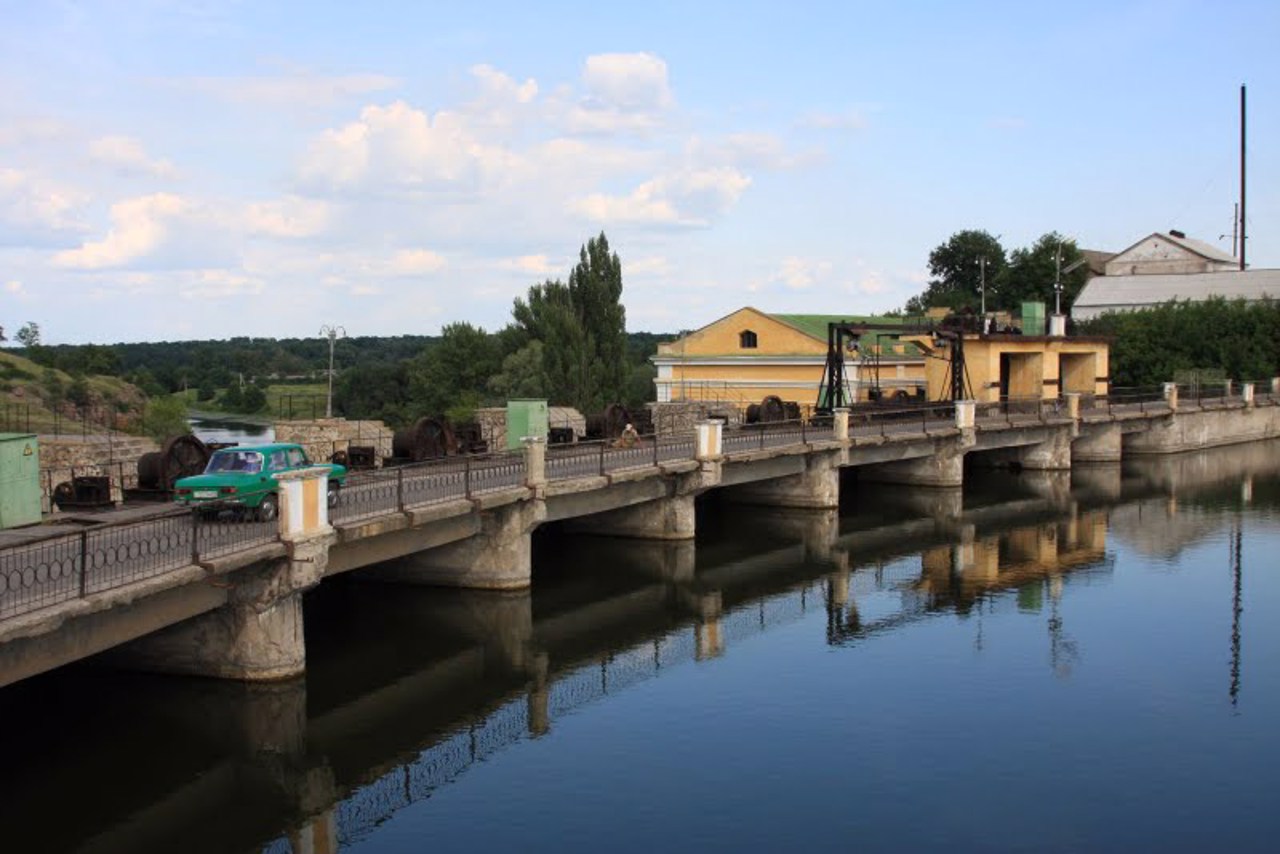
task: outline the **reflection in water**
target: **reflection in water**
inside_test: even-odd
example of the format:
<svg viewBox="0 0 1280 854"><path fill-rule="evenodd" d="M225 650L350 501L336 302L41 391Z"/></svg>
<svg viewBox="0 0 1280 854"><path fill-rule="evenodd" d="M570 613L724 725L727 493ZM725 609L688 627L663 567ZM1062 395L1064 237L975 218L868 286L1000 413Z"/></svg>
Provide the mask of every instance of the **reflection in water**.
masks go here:
<svg viewBox="0 0 1280 854"><path fill-rule="evenodd" d="M1171 594L1206 575L1183 562L1144 576L1149 554L1171 562L1231 530L1230 706L1241 710L1245 550L1277 534L1259 523L1280 509L1280 475L1258 470L1245 491L1226 454L1216 458L977 481L964 493L874 487L843 513L751 510L708 502L700 508L698 543L645 543L560 535L553 525L536 536L534 587L523 594L433 590L332 579L307 597L307 679L268 687L119 675L85 669L30 681L0 695L0 717L11 734L0 771L0 816L14 850L147 851L385 851L424 846L497 848L554 827L581 826L585 848L612 832L622 849L650 850L661 842L645 833L693 832L712 821L715 839L686 836L691 846L778 847L779 806L797 798L796 817L823 805L834 823L824 846L859 838L872 848L935 847L966 839L964 822L949 824L941 837L901 836L931 785L963 804L959 779L1011 800L1000 826L1054 807L1093 817L1084 830L1057 817L1021 828L1050 849L1125 845L1135 824L1158 843L1181 840L1146 823L1147 807L1131 798L1109 819L1111 778L1141 790L1150 779L1215 781L1223 745L1198 752L1193 686L1134 678L1133 671L1196 673L1203 658L1219 703L1225 616L1194 586L1186 609ZM1124 751L1167 720L1186 771ZM932 742L919 736L941 712L958 731L997 731L1009 746ZM1271 717L1280 699L1252 677L1246 726ZM695 766L666 766L687 754L716 756L726 766L708 778ZM1233 809L1186 782L1171 797L1200 797L1206 816ZM709 791L724 798L708 812L680 813ZM96 796L69 809L63 793L71 782ZM1256 791L1269 791L1264 770L1249 766ZM849 803L873 808L840 824ZM824 778L834 756L849 773ZM1231 832L1247 834L1250 822L1236 814ZM1156 657L1133 659L1147 637ZM1251 631L1272 632L1268 621L1250 621Z"/></svg>

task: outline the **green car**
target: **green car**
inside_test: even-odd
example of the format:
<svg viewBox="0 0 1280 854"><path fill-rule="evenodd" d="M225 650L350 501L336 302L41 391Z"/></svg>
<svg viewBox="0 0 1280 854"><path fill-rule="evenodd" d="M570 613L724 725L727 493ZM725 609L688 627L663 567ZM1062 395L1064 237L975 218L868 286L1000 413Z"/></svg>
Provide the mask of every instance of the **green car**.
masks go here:
<svg viewBox="0 0 1280 854"><path fill-rule="evenodd" d="M336 505L340 490L347 476L347 468L337 464L319 464L310 462L300 444L276 443L270 445L229 447L213 452L203 474L181 478L176 481L174 499L179 504L215 513L225 509L233 509L262 521L275 520L279 510L278 486L275 477L278 473L313 467L328 469L328 503L331 508Z"/></svg>

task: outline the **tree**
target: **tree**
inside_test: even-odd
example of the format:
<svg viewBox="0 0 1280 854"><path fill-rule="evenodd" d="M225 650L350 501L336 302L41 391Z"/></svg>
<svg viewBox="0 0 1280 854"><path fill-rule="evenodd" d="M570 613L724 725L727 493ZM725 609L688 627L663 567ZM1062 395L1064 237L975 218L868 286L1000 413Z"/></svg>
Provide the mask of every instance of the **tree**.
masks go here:
<svg viewBox="0 0 1280 854"><path fill-rule="evenodd" d="M547 398L547 383L543 364L544 360L544 346L541 340L531 340L523 347L508 355L503 359L501 371L489 379L488 389L496 397L501 399L526 398Z"/></svg>
<svg viewBox="0 0 1280 854"><path fill-rule="evenodd" d="M34 348L40 346L40 329L37 323L29 321L20 328L16 336L17 341L27 348Z"/></svg>
<svg viewBox="0 0 1280 854"><path fill-rule="evenodd" d="M174 397L161 397L148 400L142 419L142 428L147 435L159 442L176 435L184 435L190 432L185 403L181 399Z"/></svg>
<svg viewBox="0 0 1280 854"><path fill-rule="evenodd" d="M439 415L445 413L463 398L464 393L471 392L473 401L471 408L478 404L489 377L498 372L500 365L496 341L483 330L463 321L444 326L440 341L428 348L410 364L408 375L410 408L420 415Z"/></svg>
<svg viewBox="0 0 1280 854"><path fill-rule="evenodd" d="M1029 249L1017 249L1011 254L1008 272L999 299L999 307L1011 311L1017 310L1023 302L1044 302L1052 312L1055 304L1054 286L1060 269L1066 269L1083 260L1083 255L1072 240L1063 237L1056 232L1043 234ZM1066 314L1087 279L1087 266L1081 263L1061 278L1062 288L1061 305L1062 313Z"/></svg>
<svg viewBox="0 0 1280 854"><path fill-rule="evenodd" d="M616 253L611 252L605 235L601 233L580 249L579 262L571 272L567 286L557 280L530 287L527 300L516 299L513 309L515 324L530 338L543 343L543 368L548 396L555 401L568 403L584 411L599 411L608 403L621 399L627 391L627 339L625 327L625 310L621 303L622 285L621 263Z"/></svg>
<svg viewBox="0 0 1280 854"><path fill-rule="evenodd" d="M908 301L906 311L910 314L921 314L930 307L945 307L956 311L968 308L978 311L982 303L983 284L985 280L986 304L988 311L995 307L997 294L1001 291L1007 265L1005 250L997 238L982 230L965 230L956 233L930 253L928 264L931 277L926 291Z"/></svg>

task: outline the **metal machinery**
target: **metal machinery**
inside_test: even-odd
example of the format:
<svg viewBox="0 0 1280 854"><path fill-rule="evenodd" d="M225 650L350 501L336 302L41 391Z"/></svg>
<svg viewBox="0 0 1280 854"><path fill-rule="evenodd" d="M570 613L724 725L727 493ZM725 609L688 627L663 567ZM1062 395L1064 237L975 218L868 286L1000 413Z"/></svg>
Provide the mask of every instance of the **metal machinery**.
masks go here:
<svg viewBox="0 0 1280 854"><path fill-rule="evenodd" d="M613 440L619 438L627 424L631 424L642 436L653 432L652 416L648 409L630 411L622 403L613 403L608 405L602 413L586 416L586 440Z"/></svg>
<svg viewBox="0 0 1280 854"><path fill-rule="evenodd" d="M747 406L745 414L745 424L769 423L800 420L801 412L799 404L794 401L784 401L776 395L768 395L758 404L751 404Z"/></svg>
<svg viewBox="0 0 1280 854"><path fill-rule="evenodd" d="M926 358L945 358L948 363L945 400L955 401L972 398L972 393L964 363L963 336L971 325L965 317L952 315L940 324L889 324L834 322L828 323L828 347L823 380L819 388L815 409L818 414L829 415L834 409L846 407L857 401L852 401L845 370L846 355L859 357L870 370L873 382L869 396L873 400L880 399L879 374L880 347L863 347L863 337L872 332L877 340L888 337L928 337L936 344L947 342L947 357L926 354Z"/></svg>
<svg viewBox="0 0 1280 854"><path fill-rule="evenodd" d="M195 436L190 434L172 437L165 442L160 451L143 454L137 461L137 492L169 496L178 478L202 473L211 455L210 448Z"/></svg>

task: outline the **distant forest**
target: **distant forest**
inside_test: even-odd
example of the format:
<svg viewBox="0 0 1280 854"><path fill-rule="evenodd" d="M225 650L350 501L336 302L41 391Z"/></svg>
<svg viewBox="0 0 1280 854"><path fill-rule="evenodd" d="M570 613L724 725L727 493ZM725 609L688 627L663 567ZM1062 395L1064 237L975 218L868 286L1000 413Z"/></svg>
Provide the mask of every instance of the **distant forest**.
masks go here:
<svg viewBox="0 0 1280 854"><path fill-rule="evenodd" d="M43 345L9 350L42 365L58 369L75 377L99 375L117 377L132 383L153 398L195 389L197 401L211 401L240 384L260 388L296 385L311 387L326 380L330 347L326 338L286 339L235 338L221 341L186 341L100 345ZM413 401L414 375L433 360L433 351L448 349L445 336L406 335L387 337L362 336L336 339L334 343L334 413L350 418L377 418L399 427L424 414L447 414L425 410L424 405L440 406L442 400L467 399L472 405L501 404L500 395L483 385L469 390L441 378L430 401ZM674 336L637 331L626 335L625 361L628 373L613 399L634 407L654 398L653 369L649 360L659 343ZM497 347L504 334L487 334ZM250 404L243 411L255 411Z"/></svg>

